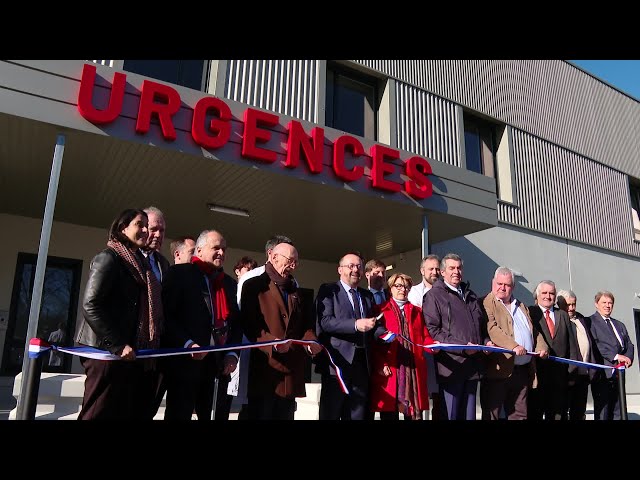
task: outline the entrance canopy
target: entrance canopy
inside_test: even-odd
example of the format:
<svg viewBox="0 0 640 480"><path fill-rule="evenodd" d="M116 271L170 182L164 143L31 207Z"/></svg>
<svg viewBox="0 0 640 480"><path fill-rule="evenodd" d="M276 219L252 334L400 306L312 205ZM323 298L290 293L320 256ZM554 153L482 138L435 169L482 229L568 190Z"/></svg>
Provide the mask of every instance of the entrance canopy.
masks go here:
<svg viewBox="0 0 640 480"><path fill-rule="evenodd" d="M77 100L84 61L9 62L0 60L0 130L3 140L0 150L0 212L42 218L56 137L60 132L66 136L65 148L54 220L105 229L105 234L113 217L124 208L155 205L166 214L168 238L186 234L195 235L210 227L222 231L230 247L262 252L266 240L274 234L289 235L295 242L301 258L334 262L348 250L359 250L367 257L383 257L421 248L422 215L428 215L430 242L435 243L497 225L495 180L426 158L434 173L428 176L433 186L433 195L423 199L412 198L403 191L394 193L371 189L371 142L357 137L366 154L348 161L361 162L365 173L359 181L345 182L332 171L331 143L343 133L324 128L323 172L312 174L303 156L296 168L285 168L286 134L291 117L279 116L279 125L272 127L273 140L264 144L278 153L274 163L259 162L242 155L243 113L249 106L224 99L233 114L230 141L220 149L205 149L193 142L187 117L197 101L208 94L172 85L181 98L181 108L176 120L177 140L167 142L157 121L152 121L148 134L135 133L136 107L145 77L127 73L126 93L121 115L108 125L93 125L78 112ZM387 177L404 181L402 162L414 154L399 151L399 158L388 162L398 168ZM247 211L248 217L210 211L208 203ZM99 66L96 85L111 81L114 71ZM317 125L300 122L308 135Z"/></svg>

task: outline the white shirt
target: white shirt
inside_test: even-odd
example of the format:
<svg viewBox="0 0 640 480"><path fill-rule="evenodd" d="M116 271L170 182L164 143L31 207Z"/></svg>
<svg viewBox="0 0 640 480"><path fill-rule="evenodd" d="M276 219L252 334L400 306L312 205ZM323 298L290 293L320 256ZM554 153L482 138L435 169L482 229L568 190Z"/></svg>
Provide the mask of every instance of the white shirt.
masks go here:
<svg viewBox="0 0 640 480"><path fill-rule="evenodd" d="M427 291L431 289L431 284L425 284L424 280L418 284L413 286L409 292L408 297L408 301L414 305L422 308L423 298Z"/></svg>
<svg viewBox="0 0 640 480"><path fill-rule="evenodd" d="M621 347L623 344L623 343L619 334L618 333L616 328L612 321L610 321L611 328L612 328L615 335ZM605 316L601 317L605 320L605 323L607 320L611 320L611 317L603 317ZM617 359L617 354L616 357L613 359Z"/></svg>
<svg viewBox="0 0 640 480"><path fill-rule="evenodd" d="M240 279L237 286L237 300L238 308L240 308L241 296L242 291L242 287L245 281L251 278L259 276L265 272L265 265L262 265L246 272Z"/></svg>
<svg viewBox="0 0 640 480"><path fill-rule="evenodd" d="M374 299L376 304L384 303L385 299L386 301L386 296L384 290L378 290L371 288L368 289L372 292L373 296L374 294ZM380 302L378 302L378 297L375 295L379 293L381 295L382 299L382 301Z"/></svg>
<svg viewBox="0 0 640 480"><path fill-rule="evenodd" d="M546 316L545 311L548 310L554 326L556 325L555 317L553 308L547 308L540 306L539 307L541 310L543 315L543 319L546 319Z"/></svg>
<svg viewBox="0 0 640 480"><path fill-rule="evenodd" d="M514 297L509 304L502 303L510 314L513 321L514 339L519 345L524 347L528 351L534 351L533 335L527 319L525 315L519 307L520 303ZM523 365L529 363L532 357L526 355L521 356L515 356L514 361L516 365Z"/></svg>

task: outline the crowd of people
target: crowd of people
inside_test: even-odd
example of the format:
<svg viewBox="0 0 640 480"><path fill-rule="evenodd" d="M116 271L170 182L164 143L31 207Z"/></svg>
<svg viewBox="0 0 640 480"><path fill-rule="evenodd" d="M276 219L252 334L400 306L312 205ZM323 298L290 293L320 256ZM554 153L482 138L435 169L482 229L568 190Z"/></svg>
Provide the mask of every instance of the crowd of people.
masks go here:
<svg viewBox="0 0 640 480"><path fill-rule="evenodd" d="M557 291L553 280L541 280L534 291L535 304L527 307L513 295L515 280L513 271L504 265L495 269L490 292L480 298L463 279L463 260L456 254L426 256L419 266L421 278L416 284L407 273L395 272L387 279L386 264L377 258L365 262L359 251L346 252L337 263L338 280L320 285L310 317L294 273L299 264L298 252L291 238L277 234L266 242L264 265L249 257L239 258L231 276L224 271L227 242L218 230L205 230L196 237L178 236L170 245L173 266L160 252L166 227L163 213L155 207L125 210L112 221L106 248L93 258L82 304L83 317L75 343L111 352L123 361L80 358L86 375L83 403L78 419L153 419L166 395L165 420L228 420L233 396L242 406L238 420L294 420L297 398L305 396L305 368L310 360L321 377L319 420L372 420L377 412L381 420L424 420L430 410L432 420L475 420L478 391L483 420L585 419L589 385L593 396L595 420L608 420L621 418L619 393L614 368L595 368L555 360L561 358L613 367L620 364L631 367L635 350L624 323L611 317L615 301L613 293L600 290L595 296L595 313L586 317L576 311L577 296L570 290ZM136 360L136 351L148 349L173 349L181 354ZM202 351L201 346L232 346L222 351ZM259 342L272 342L255 348L233 348ZM485 347L500 347L510 352L497 352ZM367 289L359 285L365 277Z"/></svg>

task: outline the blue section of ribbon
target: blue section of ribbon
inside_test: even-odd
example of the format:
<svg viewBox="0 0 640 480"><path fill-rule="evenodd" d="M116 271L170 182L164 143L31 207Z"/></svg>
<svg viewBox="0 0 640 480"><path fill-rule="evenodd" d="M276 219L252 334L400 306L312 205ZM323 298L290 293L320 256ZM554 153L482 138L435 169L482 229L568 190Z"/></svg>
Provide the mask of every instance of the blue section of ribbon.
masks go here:
<svg viewBox="0 0 640 480"><path fill-rule="evenodd" d="M323 351L328 357L331 364L335 369L337 373L336 377L344 393L349 394L340 369L335 363L329 352L323 345L316 341L308 340L285 339L281 340L260 342L241 344L226 344L223 346L203 346L192 348L173 348L151 349L141 349L136 352L136 359L155 358L159 357L181 355L202 352L225 351L239 350L279 345L289 343L304 345L316 344L321 346ZM52 349L68 354L101 360L114 361L121 360L120 356L109 353L110 352L87 346L71 347L65 347L54 345L42 345L43 341L40 341L41 345L35 345L33 338L28 352L29 358L37 358L44 353Z"/></svg>
<svg viewBox="0 0 640 480"><path fill-rule="evenodd" d="M437 351L438 349L447 351L477 350L475 351L488 351L498 353L503 353L515 355L514 351L504 348L495 346L473 345L467 345L449 344L437 343L426 345L417 344L403 336L399 335L408 342L419 347L431 349ZM549 356L548 360L575 365L581 367L599 369L625 369L624 364L616 367L605 365L579 361L555 356ZM540 356L535 352L528 351L527 354L533 356Z"/></svg>

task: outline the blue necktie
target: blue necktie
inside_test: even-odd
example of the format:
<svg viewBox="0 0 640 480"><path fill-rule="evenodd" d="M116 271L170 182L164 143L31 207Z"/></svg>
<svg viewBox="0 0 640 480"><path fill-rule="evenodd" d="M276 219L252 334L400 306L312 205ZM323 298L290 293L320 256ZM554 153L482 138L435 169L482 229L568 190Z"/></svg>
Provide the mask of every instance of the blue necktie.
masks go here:
<svg viewBox="0 0 640 480"><path fill-rule="evenodd" d="M356 320L364 317L360 305L359 296L357 290L352 288L349 291L353 300L354 312ZM356 347L364 347L364 333L357 335L356 340Z"/></svg>
<svg viewBox="0 0 640 480"><path fill-rule="evenodd" d="M376 304L380 304L383 303L384 299L382 292L378 291L373 295L375 296Z"/></svg>
<svg viewBox="0 0 640 480"><path fill-rule="evenodd" d="M159 267L155 258L154 252L151 252L148 257L152 272L153 272L159 283L160 281L161 283L161 273Z"/></svg>
<svg viewBox="0 0 640 480"><path fill-rule="evenodd" d="M360 306L359 297L356 290L352 288L349 291L352 297L354 308L355 318L358 319L363 318L362 313Z"/></svg>

